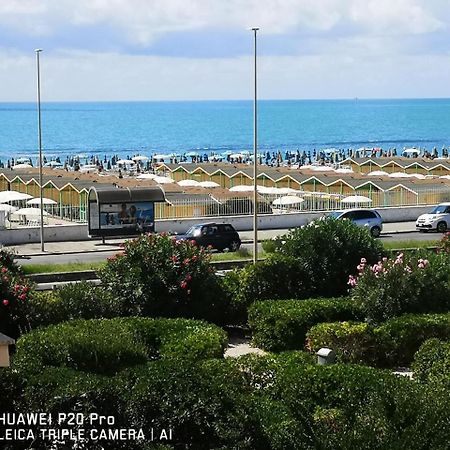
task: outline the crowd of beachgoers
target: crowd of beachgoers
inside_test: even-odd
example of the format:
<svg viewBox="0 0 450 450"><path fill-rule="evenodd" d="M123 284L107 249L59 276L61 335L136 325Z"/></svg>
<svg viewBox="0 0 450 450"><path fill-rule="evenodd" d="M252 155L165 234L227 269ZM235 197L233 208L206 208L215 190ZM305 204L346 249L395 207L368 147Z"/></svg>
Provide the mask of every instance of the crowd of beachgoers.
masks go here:
<svg viewBox="0 0 450 450"><path fill-rule="evenodd" d="M127 156L123 158L118 155L100 157L96 155L83 155L67 156L63 161L58 157L51 159L43 158L43 166L51 168L62 168L68 171L88 170L97 171L123 170L128 171L132 169L138 172L152 170L154 164L163 162L172 164L185 163L203 163L226 162L233 164L253 164L253 152L244 150L239 152L234 151L202 153L195 151L190 151L182 154L176 153ZM371 158L404 156L403 157L432 159L449 157L449 150L445 146L439 151L436 146L431 150L416 147L408 148L399 151L395 148L384 149L380 147L364 147L357 149L342 149L332 148L309 151L269 151L258 153L258 164L275 167L286 166L300 167L305 165L318 164L338 164L349 158L371 157ZM0 168L29 168L34 166L32 158L27 157L11 158L4 162L0 159ZM40 165L35 160L35 166Z"/></svg>

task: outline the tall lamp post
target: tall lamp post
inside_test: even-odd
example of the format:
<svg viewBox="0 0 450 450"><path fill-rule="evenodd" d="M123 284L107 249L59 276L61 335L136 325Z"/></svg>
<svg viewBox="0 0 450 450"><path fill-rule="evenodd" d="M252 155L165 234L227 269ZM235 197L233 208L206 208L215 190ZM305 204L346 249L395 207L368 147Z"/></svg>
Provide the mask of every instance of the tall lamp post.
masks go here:
<svg viewBox="0 0 450 450"><path fill-rule="evenodd" d="M257 142L257 32L260 28L254 27L252 30L254 34L254 128L253 151L253 169L254 167L253 176L253 216L253 263L256 264L258 257L258 200L257 185L258 165Z"/></svg>
<svg viewBox="0 0 450 450"><path fill-rule="evenodd" d="M43 197L43 179L42 168L43 164L42 151L42 143L41 120L41 104L40 81L40 54L42 51L42 49L35 49L36 56L37 72L37 101L38 123L38 138L39 160L39 175L40 197L40 233L41 251L44 252L45 251L44 238L44 220Z"/></svg>

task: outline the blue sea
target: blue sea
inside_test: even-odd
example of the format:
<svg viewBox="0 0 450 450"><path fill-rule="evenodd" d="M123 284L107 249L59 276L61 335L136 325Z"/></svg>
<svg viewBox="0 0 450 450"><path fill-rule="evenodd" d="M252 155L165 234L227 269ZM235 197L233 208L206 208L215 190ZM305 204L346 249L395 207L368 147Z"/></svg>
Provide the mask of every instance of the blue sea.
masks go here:
<svg viewBox="0 0 450 450"><path fill-rule="evenodd" d="M250 150L253 144L253 101L170 101L164 102L128 102L42 103L42 133L44 154L47 159L78 155L111 156L115 154L123 157L141 154L149 156L156 153L185 153L193 150L202 153ZM341 149L358 148L363 146L388 148L419 147L430 150L450 146L450 99L431 99L375 100L354 99L350 100L295 100L289 101L259 100L258 137L260 151L310 151L333 147ZM4 161L11 157L32 156L37 154L37 116L35 103L0 103L0 158Z"/></svg>

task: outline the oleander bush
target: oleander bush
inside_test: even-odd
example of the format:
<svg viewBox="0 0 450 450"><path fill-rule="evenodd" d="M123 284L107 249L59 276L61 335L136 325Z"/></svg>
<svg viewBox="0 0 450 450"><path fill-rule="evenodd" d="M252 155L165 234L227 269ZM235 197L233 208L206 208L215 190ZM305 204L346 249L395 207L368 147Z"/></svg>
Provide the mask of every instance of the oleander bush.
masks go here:
<svg viewBox="0 0 450 450"><path fill-rule="evenodd" d="M105 289L120 300L125 310L125 315L176 317L204 319L214 322L223 322L225 307L225 299L213 269L210 265L210 253L204 249L197 247L193 241L178 241L173 237L160 234L146 234L125 243L122 252L109 259L105 267L99 270L99 276Z"/></svg>
<svg viewBox="0 0 450 450"><path fill-rule="evenodd" d="M183 319L119 318L118 319L82 320L68 322L33 331L21 337L17 343L17 353L14 359L14 367L37 371L45 367L65 367L77 370L102 374L113 374L128 367L144 364L148 361L163 358L191 359L222 358L227 335L217 326L198 321Z"/></svg>
<svg viewBox="0 0 450 450"><path fill-rule="evenodd" d="M311 277L309 271L302 262L295 258L282 255L270 255L266 260L226 273L221 282L224 291L228 296L228 308L227 317L229 323L247 323L247 308L255 301L294 298L309 298L312 292Z"/></svg>
<svg viewBox="0 0 450 450"><path fill-rule="evenodd" d="M414 360L412 367L415 380L422 382L445 382L450 389L450 341L445 342L435 338L434 339L430 339L423 343L419 350L415 353Z"/></svg>
<svg viewBox="0 0 450 450"><path fill-rule="evenodd" d="M278 351L300 349L304 348L306 334L312 326L322 322L334 322L340 320L345 321L362 319L361 309L356 302L348 298L330 298L326 299L286 300L256 302L249 307L249 324L252 331L252 339L255 346L271 351Z"/></svg>
<svg viewBox="0 0 450 450"><path fill-rule="evenodd" d="M362 258L357 267L358 275L349 277L348 284L353 287L351 295L356 301L360 303L365 313L367 320L378 323L406 313L426 313L450 311L450 259L448 254L420 253L419 254L407 255L399 254L393 259L384 258L372 265L367 262L366 258Z"/></svg>
<svg viewBox="0 0 450 450"><path fill-rule="evenodd" d="M380 241L371 237L368 231L346 220L338 220L331 218L316 221L307 226L294 229L287 234L274 240L276 244L276 253L299 259L311 273L311 280L314 291L312 295L319 297L338 297L346 294L348 289L347 282L349 275L353 274L354 269L363 257L370 263L376 263L384 254L384 249Z"/></svg>
<svg viewBox="0 0 450 450"><path fill-rule="evenodd" d="M323 323L313 326L307 334L307 350L314 352L323 347L328 347L334 349L340 362L362 363L384 367L395 367L409 365L412 361L416 352L423 343L430 338L450 339L450 314L442 314L418 315L410 314L389 320L377 327L367 323L346 322L328 323Z"/></svg>
<svg viewBox="0 0 450 450"><path fill-rule="evenodd" d="M448 232L444 234L444 235L441 239L438 244L438 251L441 252L448 254L450 254L450 232Z"/></svg>
<svg viewBox="0 0 450 450"><path fill-rule="evenodd" d="M0 332L14 338L18 337L21 333L29 329L29 319L28 302L31 285L24 276L20 267L14 261L13 254L3 249L0 252Z"/></svg>

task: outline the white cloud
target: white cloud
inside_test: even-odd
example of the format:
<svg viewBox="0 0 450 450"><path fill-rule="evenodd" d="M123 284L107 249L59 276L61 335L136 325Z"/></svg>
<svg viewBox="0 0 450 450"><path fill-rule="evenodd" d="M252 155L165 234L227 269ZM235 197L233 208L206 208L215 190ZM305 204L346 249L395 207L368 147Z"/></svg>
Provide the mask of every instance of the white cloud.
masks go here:
<svg viewBox="0 0 450 450"><path fill-rule="evenodd" d="M443 0L258 0L44 0L2 0L0 4L0 24L33 35L52 34L68 25L91 25L106 24L121 31L131 43L146 45L160 35L175 31L197 30L214 28L225 29L244 29L256 25L261 27L267 35L302 30L320 32L330 30L339 25L344 26L350 23L359 27L361 33L394 33L412 34L432 32L443 26L437 15Z"/></svg>

